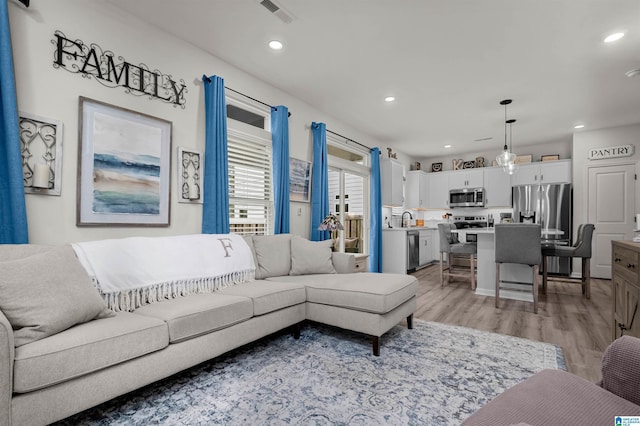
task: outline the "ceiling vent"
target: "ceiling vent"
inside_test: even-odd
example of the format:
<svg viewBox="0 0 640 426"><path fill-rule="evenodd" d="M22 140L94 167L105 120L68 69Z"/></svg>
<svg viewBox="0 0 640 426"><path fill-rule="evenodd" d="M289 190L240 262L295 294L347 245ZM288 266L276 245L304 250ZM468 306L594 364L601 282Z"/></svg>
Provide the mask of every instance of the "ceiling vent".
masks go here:
<svg viewBox="0 0 640 426"><path fill-rule="evenodd" d="M640 68L636 69L634 69L626 72L625 75L628 77L635 77L640 76Z"/></svg>
<svg viewBox="0 0 640 426"><path fill-rule="evenodd" d="M294 17L291 13L287 11L281 6L277 4L271 0L258 0L260 4L272 14L276 16L283 22L288 24L293 21Z"/></svg>

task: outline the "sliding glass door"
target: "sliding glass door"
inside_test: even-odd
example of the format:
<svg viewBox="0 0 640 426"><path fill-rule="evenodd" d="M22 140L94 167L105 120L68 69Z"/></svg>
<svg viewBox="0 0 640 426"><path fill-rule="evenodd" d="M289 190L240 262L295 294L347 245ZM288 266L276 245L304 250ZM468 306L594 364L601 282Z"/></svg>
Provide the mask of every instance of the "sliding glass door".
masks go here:
<svg viewBox="0 0 640 426"><path fill-rule="evenodd" d="M365 196L367 188L365 184L366 177L352 172L330 167L329 172L329 196L331 212L337 215L344 227L343 231L333 233L332 238L336 241L335 246L336 251L355 253L365 253L367 238L365 219Z"/></svg>

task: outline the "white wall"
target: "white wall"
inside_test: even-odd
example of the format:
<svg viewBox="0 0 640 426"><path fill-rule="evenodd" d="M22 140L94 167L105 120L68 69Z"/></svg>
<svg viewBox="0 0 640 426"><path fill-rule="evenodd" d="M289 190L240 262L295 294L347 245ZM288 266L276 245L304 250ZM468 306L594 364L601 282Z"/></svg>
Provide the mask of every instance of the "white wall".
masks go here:
<svg viewBox="0 0 640 426"><path fill-rule="evenodd" d="M640 137L640 123L632 125L615 127L573 133L573 167L574 213L573 222L576 229L578 224L587 222L586 204L588 195L587 168L591 166L601 166L628 163L637 163L640 159L639 145ZM606 160L588 160L589 149L622 145L632 145L636 147L634 155L630 157L618 158ZM640 212L640 194L636 183L636 212Z"/></svg>
<svg viewBox="0 0 640 426"><path fill-rule="evenodd" d="M588 167L635 163L637 172L640 155L638 151L640 138L640 124L601 129L590 131L582 131L574 133L573 138L573 228L573 234L576 235L578 225L582 223L588 223ZM633 156L606 160L588 160L589 149L623 145L635 145L635 152ZM640 211L640 188L636 181L635 187L636 213ZM574 260L573 265L574 272L580 272L580 264L579 260Z"/></svg>
<svg viewBox="0 0 640 426"><path fill-rule="evenodd" d="M292 113L289 124L291 157L312 160L310 122L324 121L329 129L369 146L379 146L386 154L385 145L342 122L195 47L138 20L102 1L59 0L32 2L30 8L23 9L12 2L8 4L16 75L18 107L21 111L62 121L64 125L62 191L61 196L26 195L29 236L31 243L57 243L140 235L147 236L197 233L201 231L202 205L177 203L177 173L176 156L178 146L204 150L204 122L203 89L200 79L203 74L223 76L226 86L273 105L286 105ZM172 137L171 194L171 223L168 228L120 227L76 227L76 188L78 140L78 96L83 96L171 121L173 125ZM51 42L57 29L71 39L79 39L86 43L97 43L102 49L111 51L133 64L143 63L166 74L171 74L175 80L184 79L188 90L185 109L176 108L167 103L125 93L123 88L108 88L91 79L52 67L55 47ZM310 205L306 203L291 203L291 232L305 236L309 234Z"/></svg>

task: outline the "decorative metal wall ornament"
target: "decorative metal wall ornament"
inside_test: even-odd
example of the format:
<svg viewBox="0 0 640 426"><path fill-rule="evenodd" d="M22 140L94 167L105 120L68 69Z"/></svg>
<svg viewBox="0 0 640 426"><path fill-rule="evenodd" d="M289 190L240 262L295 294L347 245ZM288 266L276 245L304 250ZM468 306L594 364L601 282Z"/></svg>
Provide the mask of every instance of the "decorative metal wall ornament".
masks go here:
<svg viewBox="0 0 640 426"><path fill-rule="evenodd" d="M21 147L22 164L25 193L49 195L60 195L61 191L62 145L62 121L41 117L26 113L19 112L19 131ZM35 175L38 168L38 176Z"/></svg>
<svg viewBox="0 0 640 426"><path fill-rule="evenodd" d="M150 99L158 99L164 102L185 108L186 100L184 95L188 92L185 82L182 78L177 83L170 74L165 74L157 69L153 70L144 63L136 65L125 61L122 56L117 56L111 51L102 49L99 45L92 43L87 45L80 39L73 40L68 38L57 29L51 42L56 48L54 55L53 67L63 69L69 72L79 74L88 79L94 78L98 83L110 88L125 87L125 92L137 96L147 95Z"/></svg>
<svg viewBox="0 0 640 426"><path fill-rule="evenodd" d="M202 159L204 158L201 152L188 149L182 147L178 147L179 175L178 184L179 202L186 203L202 203L203 201L201 172L203 169Z"/></svg>

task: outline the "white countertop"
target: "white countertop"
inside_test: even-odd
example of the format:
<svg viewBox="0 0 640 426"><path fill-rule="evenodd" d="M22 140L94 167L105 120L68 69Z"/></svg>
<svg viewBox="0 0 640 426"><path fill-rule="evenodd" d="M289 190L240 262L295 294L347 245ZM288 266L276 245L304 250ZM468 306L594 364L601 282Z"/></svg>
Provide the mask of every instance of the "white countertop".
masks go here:
<svg viewBox="0 0 640 426"><path fill-rule="evenodd" d="M491 234L495 232L495 228L466 228L462 229L451 230L454 232L462 231L466 233L487 234ZM549 229L551 230L542 231L542 235L563 235L564 233L563 231L555 229Z"/></svg>
<svg viewBox="0 0 640 426"><path fill-rule="evenodd" d="M413 226L411 227L399 227L387 228L383 228L383 231L402 231L407 232L405 231L420 230L426 230L437 229L437 227L431 226Z"/></svg>

